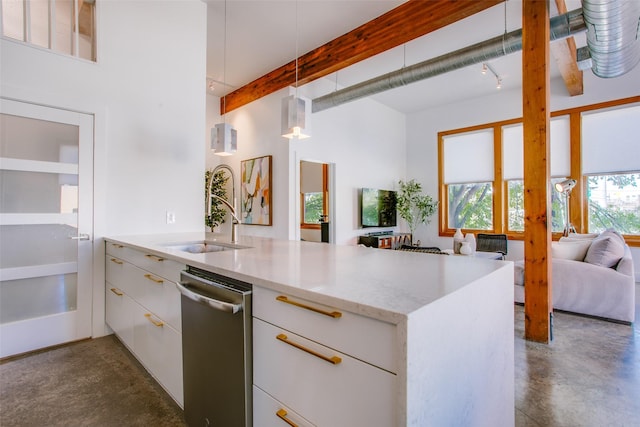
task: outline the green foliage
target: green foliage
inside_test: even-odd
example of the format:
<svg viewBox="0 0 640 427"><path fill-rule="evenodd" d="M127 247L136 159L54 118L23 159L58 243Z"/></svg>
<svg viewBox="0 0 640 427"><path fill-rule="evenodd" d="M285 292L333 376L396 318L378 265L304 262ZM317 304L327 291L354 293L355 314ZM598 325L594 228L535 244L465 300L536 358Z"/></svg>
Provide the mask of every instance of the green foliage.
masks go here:
<svg viewBox="0 0 640 427"><path fill-rule="evenodd" d="M223 198L227 200L226 184L229 178L222 170L218 171L212 178L213 171L208 169L205 173L205 187L204 191L205 195L205 204L209 199L207 192L211 186L211 193ZM227 212L222 202L213 197L212 196L210 211L208 215L205 215L205 225L212 228L216 227L225 222L226 212ZM211 178L214 181L210 184Z"/></svg>
<svg viewBox="0 0 640 427"><path fill-rule="evenodd" d="M323 192L314 192L312 193L304 193L304 223L309 224L316 224L320 222L320 219L323 214Z"/></svg>
<svg viewBox="0 0 640 427"><path fill-rule="evenodd" d="M589 232L600 232L608 228L613 228L624 234L640 234L640 213L638 209L637 204L629 206L616 205L613 201L605 206L603 206L591 199L592 190L602 184L608 184L621 190L626 187L637 187L637 181L640 177L635 174L621 174L617 175L593 176L588 177L588 182L587 191L589 203ZM607 182L599 182L603 180Z"/></svg>
<svg viewBox="0 0 640 427"><path fill-rule="evenodd" d="M471 184L449 185L449 217L448 226L451 228L459 228L485 230L492 229L493 225L492 188L491 183L473 183Z"/></svg>
<svg viewBox="0 0 640 427"><path fill-rule="evenodd" d="M434 200L431 196L422 193L422 185L413 179L407 182L399 181L399 190L397 200L397 209L398 213L408 224L412 236L416 228L421 224L429 224L431 216L435 213L439 202Z"/></svg>

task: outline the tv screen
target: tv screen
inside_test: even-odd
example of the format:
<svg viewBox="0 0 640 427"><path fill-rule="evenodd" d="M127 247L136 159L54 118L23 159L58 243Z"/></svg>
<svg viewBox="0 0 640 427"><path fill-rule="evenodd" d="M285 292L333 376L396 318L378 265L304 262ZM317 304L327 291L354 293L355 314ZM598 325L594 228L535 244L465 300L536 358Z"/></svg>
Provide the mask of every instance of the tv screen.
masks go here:
<svg viewBox="0 0 640 427"><path fill-rule="evenodd" d="M396 191L374 189L370 188L363 188L361 200L361 221L362 227L391 227L396 226Z"/></svg>

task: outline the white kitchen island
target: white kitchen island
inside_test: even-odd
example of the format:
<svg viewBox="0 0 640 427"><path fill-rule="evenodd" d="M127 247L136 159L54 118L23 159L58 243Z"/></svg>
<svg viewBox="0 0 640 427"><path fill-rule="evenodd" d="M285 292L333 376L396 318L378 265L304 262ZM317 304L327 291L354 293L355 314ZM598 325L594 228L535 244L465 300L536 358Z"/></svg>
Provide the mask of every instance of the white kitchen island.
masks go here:
<svg viewBox="0 0 640 427"><path fill-rule="evenodd" d="M224 237L209 233L182 233L176 234L107 237L107 245L115 244L247 282L254 285L254 425L270 425L259 412L282 404L300 425L461 426L514 425L514 353L513 264L509 262L316 243L244 237L238 243L249 248L207 253L189 253L175 248L179 244L204 240L226 242ZM306 362L315 356L292 354L291 359L279 353L289 350L285 340L291 340L329 358L337 356L339 373L325 360ZM318 368L295 365L295 377L317 380L315 384L287 380L283 363L318 363ZM335 318L307 310L305 306L340 315ZM301 383L294 391L280 385ZM303 306L281 303L283 299ZM273 376L282 370L284 376Z"/></svg>

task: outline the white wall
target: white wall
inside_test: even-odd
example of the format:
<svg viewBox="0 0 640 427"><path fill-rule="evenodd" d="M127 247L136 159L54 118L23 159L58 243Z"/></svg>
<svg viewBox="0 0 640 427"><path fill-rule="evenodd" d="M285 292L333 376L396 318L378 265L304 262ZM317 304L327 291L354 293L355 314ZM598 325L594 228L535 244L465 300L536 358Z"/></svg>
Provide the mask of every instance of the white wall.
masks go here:
<svg viewBox="0 0 640 427"><path fill-rule="evenodd" d="M522 117L522 98L521 89L507 91L501 91L489 97L472 99L457 103L440 106L432 109L408 115L407 120L407 175L423 183L426 191L434 196L438 194L437 132L491 122ZM636 67L633 71L621 77L613 79L601 79L594 76L590 71L584 73L584 95L571 97L567 94L562 81L556 80L552 81L551 94L551 111L560 110L638 95L640 94L640 67ZM444 249L452 247L452 238L439 238L437 218L426 228L422 227L416 234L418 238L429 245L438 246ZM523 259L523 245L521 241L509 241L509 259ZM640 248L632 248L637 279L640 272Z"/></svg>
<svg viewBox="0 0 640 427"><path fill-rule="evenodd" d="M104 334L104 252L102 236L110 235L202 230L204 206L201 183L204 170L201 130L204 126L206 31L206 4L198 0L166 1L106 0L97 3L97 63L75 59L6 39L0 40L1 96L62 108L95 114L94 171L94 336ZM176 213L176 223L168 226L165 220L166 209Z"/></svg>
<svg viewBox="0 0 640 427"><path fill-rule="evenodd" d="M337 244L357 244L357 235L364 234L364 230L358 228L358 210L357 189L363 187L376 187L394 190L398 180L405 177L405 116L374 101L362 100L311 115L312 138L298 141L290 141L280 136L281 114L281 99L289 93L289 89L284 89L227 114L227 122L232 123L238 131L238 153L227 158L207 155L207 167L214 167L219 163L228 163L238 175L240 168L240 161L269 154L273 156L273 227L242 225L240 229L241 234L289 239L299 238L299 225L296 220L299 209L299 160L305 160L335 164L335 232ZM211 127L219 120L217 98L210 97L207 106L207 128ZM306 95L301 87L301 95Z"/></svg>

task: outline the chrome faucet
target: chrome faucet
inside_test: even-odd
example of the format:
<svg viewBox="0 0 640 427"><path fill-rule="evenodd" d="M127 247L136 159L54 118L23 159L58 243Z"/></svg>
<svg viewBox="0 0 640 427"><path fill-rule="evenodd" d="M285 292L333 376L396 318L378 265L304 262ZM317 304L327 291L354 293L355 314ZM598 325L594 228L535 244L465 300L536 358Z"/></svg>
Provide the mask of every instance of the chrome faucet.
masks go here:
<svg viewBox="0 0 640 427"><path fill-rule="evenodd" d="M222 202L229 210L232 217L231 240L232 243L237 243L237 230L238 226L241 222L238 217L236 211L235 181L232 169L227 164L220 164L213 169L207 190L207 195L205 215L209 215L211 210L212 202L214 198ZM233 204L221 197L212 193L213 178L217 172L222 169L225 169L229 172L232 183L232 194Z"/></svg>

